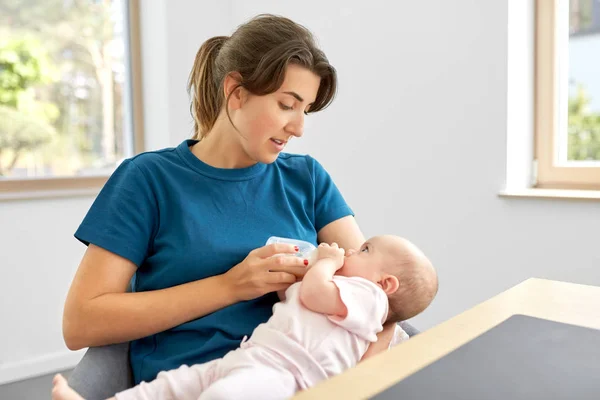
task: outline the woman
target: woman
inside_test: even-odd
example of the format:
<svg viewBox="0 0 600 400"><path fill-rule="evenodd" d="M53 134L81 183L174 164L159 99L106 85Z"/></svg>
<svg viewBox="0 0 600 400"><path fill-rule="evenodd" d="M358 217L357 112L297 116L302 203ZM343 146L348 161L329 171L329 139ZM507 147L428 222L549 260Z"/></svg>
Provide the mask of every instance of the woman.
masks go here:
<svg viewBox="0 0 600 400"><path fill-rule="evenodd" d="M336 242L345 249L358 248L364 239L348 205L323 167L314 158L281 153L290 139L302 137L305 115L323 110L331 102L336 91L336 73L308 30L286 18L262 15L239 27L231 37L215 37L206 41L198 51L189 79L191 111L195 121L195 136L175 148L145 153L124 161L106 183L74 236L88 246L71 287L65 304L63 330L68 348L75 349L131 341L130 360L135 383L155 379L157 372L216 359L238 346L243 337L269 318L278 290L283 290L304 274L305 261L297 257L270 257L278 253L294 253L294 246L278 245L263 246L269 236L291 237L313 242ZM130 281L135 292L125 293Z"/></svg>

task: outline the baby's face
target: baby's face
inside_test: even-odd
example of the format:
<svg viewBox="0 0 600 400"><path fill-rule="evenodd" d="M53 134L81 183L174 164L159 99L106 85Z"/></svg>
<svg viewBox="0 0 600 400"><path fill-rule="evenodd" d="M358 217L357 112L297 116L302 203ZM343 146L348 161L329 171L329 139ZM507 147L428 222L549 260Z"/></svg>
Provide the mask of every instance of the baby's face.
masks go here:
<svg viewBox="0 0 600 400"><path fill-rule="evenodd" d="M386 265L391 265L397 256L401 254L399 247L401 244L396 237L390 236L377 236L366 241L359 250L349 250L345 258L343 267L335 274L349 277L356 276L361 277L375 283L379 281Z"/></svg>

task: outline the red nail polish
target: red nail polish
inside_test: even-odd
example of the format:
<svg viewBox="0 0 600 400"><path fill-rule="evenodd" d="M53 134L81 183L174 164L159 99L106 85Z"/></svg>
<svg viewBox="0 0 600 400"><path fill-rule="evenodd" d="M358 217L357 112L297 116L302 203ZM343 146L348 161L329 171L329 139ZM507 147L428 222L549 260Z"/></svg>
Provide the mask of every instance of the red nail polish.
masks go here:
<svg viewBox="0 0 600 400"><path fill-rule="evenodd" d="M297 253L299 251L299 247L297 246L294 247L294 248Z"/></svg>
<svg viewBox="0 0 600 400"><path fill-rule="evenodd" d="M304 260L304 265L307 266L308 266L308 262L309 263L307 259Z"/></svg>

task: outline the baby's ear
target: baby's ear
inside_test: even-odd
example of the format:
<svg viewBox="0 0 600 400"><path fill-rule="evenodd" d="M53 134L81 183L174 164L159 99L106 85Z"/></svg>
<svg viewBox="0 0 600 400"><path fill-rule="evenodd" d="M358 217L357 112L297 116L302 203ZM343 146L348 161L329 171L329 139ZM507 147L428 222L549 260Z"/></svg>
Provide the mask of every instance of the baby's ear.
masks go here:
<svg viewBox="0 0 600 400"><path fill-rule="evenodd" d="M399 286L399 281L397 277L393 275L391 275L385 274L387 275L383 275L379 283L384 291L387 295L390 295L394 293L398 290Z"/></svg>

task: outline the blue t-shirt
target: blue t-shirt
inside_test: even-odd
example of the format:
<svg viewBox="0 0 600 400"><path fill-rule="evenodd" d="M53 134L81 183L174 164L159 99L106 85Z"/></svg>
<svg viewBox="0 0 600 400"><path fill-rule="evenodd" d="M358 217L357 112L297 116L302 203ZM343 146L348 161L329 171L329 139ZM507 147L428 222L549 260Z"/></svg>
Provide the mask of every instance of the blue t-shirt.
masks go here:
<svg viewBox="0 0 600 400"><path fill-rule="evenodd" d="M177 147L141 154L124 161L112 175L97 197L74 236L86 245L91 243L130 260L139 267L132 281L135 292L162 289L224 273L244 259L251 250L263 246L270 236L295 238L317 244L317 232L332 221L353 214L324 168L313 157L281 153L273 164L257 164L243 169L222 169L209 166L193 155L189 148L196 141L186 140ZM269 318L278 296L272 293L256 299L238 303L160 333L131 342L130 357L135 382L150 381L161 371L204 362L217 358L238 347L244 335L250 335L255 327Z"/></svg>

